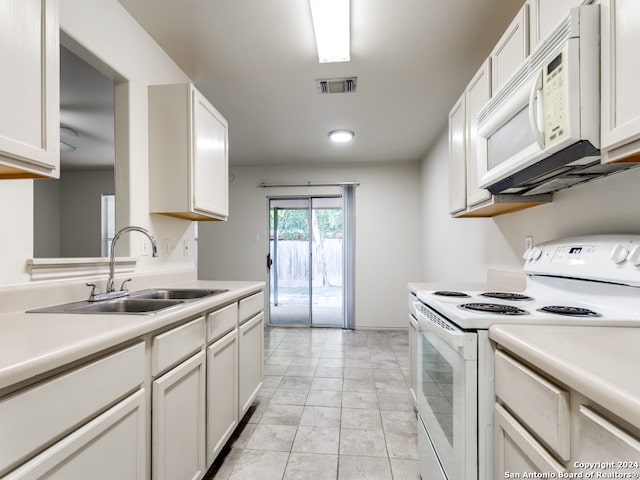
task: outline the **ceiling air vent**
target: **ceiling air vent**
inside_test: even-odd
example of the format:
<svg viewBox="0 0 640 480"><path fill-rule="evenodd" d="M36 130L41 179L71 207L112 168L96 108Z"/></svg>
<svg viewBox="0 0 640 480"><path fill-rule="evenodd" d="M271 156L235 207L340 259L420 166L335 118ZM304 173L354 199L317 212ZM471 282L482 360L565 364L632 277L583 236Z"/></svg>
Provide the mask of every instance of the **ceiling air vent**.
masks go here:
<svg viewBox="0 0 640 480"><path fill-rule="evenodd" d="M357 77L347 77L349 78L325 79L317 79L316 84L317 92L320 94L347 93L351 93L356 91L357 83Z"/></svg>

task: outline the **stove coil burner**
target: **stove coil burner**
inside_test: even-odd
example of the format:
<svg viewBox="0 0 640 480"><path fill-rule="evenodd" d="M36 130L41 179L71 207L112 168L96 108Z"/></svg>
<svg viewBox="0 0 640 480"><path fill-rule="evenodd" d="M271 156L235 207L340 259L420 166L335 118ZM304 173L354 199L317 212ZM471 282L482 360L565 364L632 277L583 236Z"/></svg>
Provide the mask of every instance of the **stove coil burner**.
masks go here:
<svg viewBox="0 0 640 480"><path fill-rule="evenodd" d="M472 311L481 312L485 312L503 315L525 315L529 313L525 310L509 305L500 304L484 303L468 303L459 305L459 308Z"/></svg>
<svg viewBox="0 0 640 480"><path fill-rule="evenodd" d="M435 295L447 297L470 298L468 297L471 297L467 294L463 292L455 291L436 291L432 293Z"/></svg>
<svg viewBox="0 0 640 480"><path fill-rule="evenodd" d="M529 296L521 294L509 292L486 292L480 294L480 296L499 299L504 300L533 300L533 298Z"/></svg>
<svg viewBox="0 0 640 480"><path fill-rule="evenodd" d="M600 316L598 313L591 310L579 307L563 306L551 305L553 306L546 306L539 309L539 311L561 315L573 316L586 317L596 317Z"/></svg>

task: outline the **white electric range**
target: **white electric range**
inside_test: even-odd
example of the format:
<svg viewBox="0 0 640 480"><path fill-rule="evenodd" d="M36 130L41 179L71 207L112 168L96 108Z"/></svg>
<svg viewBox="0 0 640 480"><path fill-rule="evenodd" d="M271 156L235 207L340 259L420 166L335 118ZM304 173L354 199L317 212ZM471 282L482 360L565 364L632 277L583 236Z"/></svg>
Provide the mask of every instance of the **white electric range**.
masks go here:
<svg viewBox="0 0 640 480"><path fill-rule="evenodd" d="M526 289L522 292L458 291L453 290L419 291L410 304L410 310L418 322L417 359L418 384L417 391L420 472L423 480L437 478L447 480L493 480L493 405L494 401L493 362L494 348L488 337L488 328L494 324L508 324L640 326L640 235L625 234L576 237L541 244L525 252Z"/></svg>

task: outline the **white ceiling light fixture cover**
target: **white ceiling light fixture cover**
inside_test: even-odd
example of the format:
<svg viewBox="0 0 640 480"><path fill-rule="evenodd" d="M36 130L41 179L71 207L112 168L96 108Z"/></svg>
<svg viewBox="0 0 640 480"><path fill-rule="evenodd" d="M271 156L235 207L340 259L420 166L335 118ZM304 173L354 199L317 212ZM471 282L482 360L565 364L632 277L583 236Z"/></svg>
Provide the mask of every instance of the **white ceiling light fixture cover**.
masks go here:
<svg viewBox="0 0 640 480"><path fill-rule="evenodd" d="M313 24L319 61L321 63L344 62L350 61L350 0L309 0L310 4Z"/></svg>
<svg viewBox="0 0 640 480"><path fill-rule="evenodd" d="M60 141L60 152L71 152L76 150L76 147L67 143Z"/></svg>
<svg viewBox="0 0 640 480"><path fill-rule="evenodd" d="M339 143L343 143L348 142L352 140L354 136L354 132L350 130L336 130L329 132L328 137L334 142Z"/></svg>

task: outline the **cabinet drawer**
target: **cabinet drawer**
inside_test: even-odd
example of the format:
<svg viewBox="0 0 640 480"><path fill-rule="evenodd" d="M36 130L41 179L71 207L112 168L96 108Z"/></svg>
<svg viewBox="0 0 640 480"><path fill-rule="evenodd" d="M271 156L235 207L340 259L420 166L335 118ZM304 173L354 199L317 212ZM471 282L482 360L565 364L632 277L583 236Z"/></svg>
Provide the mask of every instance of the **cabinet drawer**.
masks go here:
<svg viewBox="0 0 640 480"><path fill-rule="evenodd" d="M264 309L264 296L263 292L259 292L249 297L242 299L239 303L239 322L241 323L247 320Z"/></svg>
<svg viewBox="0 0 640 480"><path fill-rule="evenodd" d="M569 393L548 381L519 362L498 350L495 357L495 381L496 395L504 404L544 442L551 448L564 460L568 460L570 453L570 432Z"/></svg>
<svg viewBox="0 0 640 480"><path fill-rule="evenodd" d="M146 452L146 424L145 389L140 389L102 414L12 472L1 480L86 479L89 472L94 472L93 478L128 480L143 480L147 479Z"/></svg>
<svg viewBox="0 0 640 480"><path fill-rule="evenodd" d="M603 459L616 465L620 462L626 466L619 470L629 475L640 474L640 468L636 465L640 457L640 439L629 434L584 405L580 405L578 416L578 428L576 452L576 460L583 462ZM609 465L598 467L590 471L604 474L612 472L613 468Z"/></svg>
<svg viewBox="0 0 640 480"><path fill-rule="evenodd" d="M238 304L235 303L216 311L212 312L207 315L207 342L210 342L222 336L237 326L238 314Z"/></svg>
<svg viewBox="0 0 640 480"><path fill-rule="evenodd" d="M495 404L494 411L495 435L495 478L509 478L506 472L530 472L543 473L553 472L556 479L560 473L565 473L566 469L554 459L552 455L530 435L524 427L503 408L499 404Z"/></svg>
<svg viewBox="0 0 640 480"><path fill-rule="evenodd" d="M183 360L193 354L203 346L205 342L205 320L203 316L188 323L156 336L153 340L152 359L152 375L155 376Z"/></svg>
<svg viewBox="0 0 640 480"><path fill-rule="evenodd" d="M0 401L0 475L35 453L43 447L73 430L99 412L143 383L145 375L145 350L143 342L135 345L45 382L10 396Z"/></svg>

